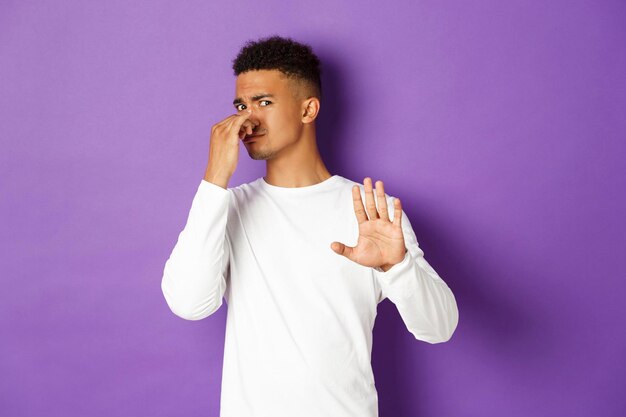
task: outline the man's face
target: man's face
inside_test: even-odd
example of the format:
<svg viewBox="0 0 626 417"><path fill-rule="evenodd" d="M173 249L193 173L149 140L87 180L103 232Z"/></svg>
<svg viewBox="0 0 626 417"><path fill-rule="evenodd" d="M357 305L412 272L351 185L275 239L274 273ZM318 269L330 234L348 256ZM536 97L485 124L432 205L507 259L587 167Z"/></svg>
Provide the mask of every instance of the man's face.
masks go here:
<svg viewBox="0 0 626 417"><path fill-rule="evenodd" d="M281 150L296 142L301 135L302 127L301 103L296 97L296 83L286 78L277 70L254 70L239 74L237 78L234 105L237 112L244 115L247 108L253 111L248 118L257 125L252 133L260 135L243 142L251 158L257 160L264 160L271 159Z"/></svg>

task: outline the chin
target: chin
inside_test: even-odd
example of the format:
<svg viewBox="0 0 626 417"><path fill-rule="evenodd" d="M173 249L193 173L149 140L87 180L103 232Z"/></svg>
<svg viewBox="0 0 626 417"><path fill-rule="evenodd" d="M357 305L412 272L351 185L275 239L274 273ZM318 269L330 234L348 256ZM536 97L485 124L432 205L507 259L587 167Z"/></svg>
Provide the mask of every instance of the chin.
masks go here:
<svg viewBox="0 0 626 417"><path fill-rule="evenodd" d="M262 152L264 151L258 152L248 151L249 155L251 159L256 160L266 160L271 159L274 157L275 153L270 151L271 152Z"/></svg>

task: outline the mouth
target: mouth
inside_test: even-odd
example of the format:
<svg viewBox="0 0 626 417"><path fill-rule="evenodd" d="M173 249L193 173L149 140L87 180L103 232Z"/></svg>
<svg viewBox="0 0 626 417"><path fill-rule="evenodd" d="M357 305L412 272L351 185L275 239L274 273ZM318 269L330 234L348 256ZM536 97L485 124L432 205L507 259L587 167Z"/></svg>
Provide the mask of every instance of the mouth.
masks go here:
<svg viewBox="0 0 626 417"><path fill-rule="evenodd" d="M246 135L243 140L245 142L255 139L257 137L265 135L263 134L265 133L260 133L258 134Z"/></svg>

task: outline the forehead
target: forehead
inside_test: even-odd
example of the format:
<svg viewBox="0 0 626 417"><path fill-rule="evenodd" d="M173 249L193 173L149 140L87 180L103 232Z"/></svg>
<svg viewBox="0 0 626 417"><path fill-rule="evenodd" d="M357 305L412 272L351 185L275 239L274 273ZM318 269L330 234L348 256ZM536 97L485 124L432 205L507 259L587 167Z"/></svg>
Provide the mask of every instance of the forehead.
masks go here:
<svg viewBox="0 0 626 417"><path fill-rule="evenodd" d="M236 98L246 99L250 96L260 93L270 93L280 95L287 91L289 87L288 82L290 81L279 70L251 70L238 75L235 84L235 94Z"/></svg>

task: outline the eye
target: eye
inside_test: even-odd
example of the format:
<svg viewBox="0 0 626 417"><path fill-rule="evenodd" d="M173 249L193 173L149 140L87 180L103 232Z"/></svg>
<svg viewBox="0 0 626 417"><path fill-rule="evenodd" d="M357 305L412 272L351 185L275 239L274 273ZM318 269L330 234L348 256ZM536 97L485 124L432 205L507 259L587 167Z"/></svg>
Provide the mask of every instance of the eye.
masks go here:
<svg viewBox="0 0 626 417"><path fill-rule="evenodd" d="M242 110L238 107L244 104L238 104L234 107L238 110L236 111L238 111Z"/></svg>
<svg viewBox="0 0 626 417"><path fill-rule="evenodd" d="M272 102L268 100L261 100L261 102L265 102L270 103Z"/></svg>

